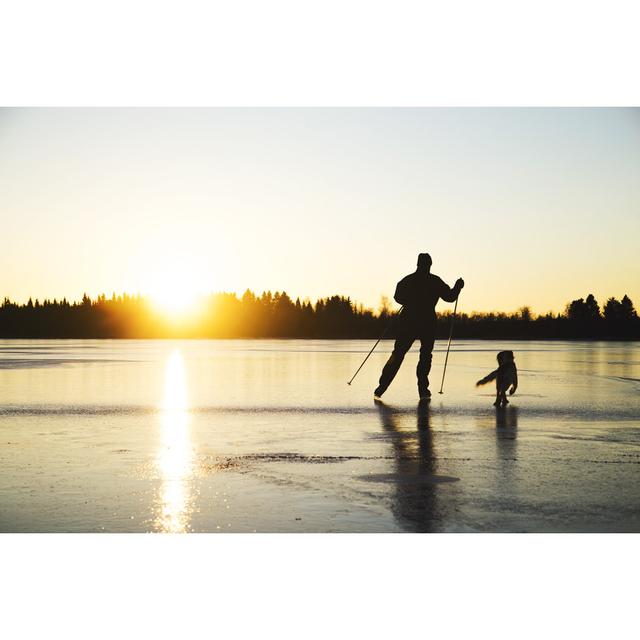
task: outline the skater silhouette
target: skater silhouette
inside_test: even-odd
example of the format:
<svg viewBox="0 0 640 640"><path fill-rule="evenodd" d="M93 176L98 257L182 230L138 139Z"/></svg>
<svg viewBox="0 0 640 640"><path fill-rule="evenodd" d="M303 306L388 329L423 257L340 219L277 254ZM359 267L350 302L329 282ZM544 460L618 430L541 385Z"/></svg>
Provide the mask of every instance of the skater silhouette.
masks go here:
<svg viewBox="0 0 640 640"><path fill-rule="evenodd" d="M432 260L428 253L420 253L418 258L416 271L402 279L397 285L394 298L403 307L396 321L396 338L393 351L382 371L378 386L373 393L376 398L380 398L388 388L398 371L406 354L415 340L419 339L421 344L419 360L416 371L419 397L423 401L431 396L428 377L432 361L432 352L434 344L436 319L435 307L440 298L450 303L455 301L464 285L464 281L460 277L451 289L442 279L430 272Z"/></svg>

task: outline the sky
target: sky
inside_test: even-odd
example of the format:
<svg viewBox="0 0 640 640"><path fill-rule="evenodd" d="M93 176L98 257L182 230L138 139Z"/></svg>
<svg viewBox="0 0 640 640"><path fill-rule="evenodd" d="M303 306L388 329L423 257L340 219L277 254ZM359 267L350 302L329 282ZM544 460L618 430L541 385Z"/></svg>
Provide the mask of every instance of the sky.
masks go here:
<svg viewBox="0 0 640 640"><path fill-rule="evenodd" d="M600 302L627 294L640 306L640 109L559 108L537 109L488 108L112 109L0 109L0 210L4 244L0 257L0 296L21 302L31 297L79 299L83 293L141 292L157 296L187 296L210 291L278 290L303 299L340 293L376 309L382 296L392 297L397 280L414 270L418 252L430 252L434 271L451 285L460 275L467 282L458 306L462 311L514 310L527 304L536 312L561 311L569 300L593 293Z"/></svg>

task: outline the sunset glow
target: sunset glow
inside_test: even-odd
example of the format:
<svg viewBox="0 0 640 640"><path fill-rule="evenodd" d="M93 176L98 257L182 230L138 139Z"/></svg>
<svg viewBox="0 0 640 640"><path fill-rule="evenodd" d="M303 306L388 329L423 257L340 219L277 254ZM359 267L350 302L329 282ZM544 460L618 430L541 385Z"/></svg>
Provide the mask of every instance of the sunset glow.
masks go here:
<svg viewBox="0 0 640 640"><path fill-rule="evenodd" d="M0 256L3 295L19 302L67 297L70 301L113 291L149 293L166 314L176 317L189 312L200 292L286 291L294 300L341 294L376 309L383 295L392 298L397 281L415 268L416 254L427 250L433 257L433 271L451 285L461 275L467 283L459 304L463 311L513 311L526 305L535 312L562 311L567 301L593 293L600 302L610 297L640 299L637 241L640 231L640 111L632 109L392 109L3 109L0 113L2 143L0 203L9 242Z"/></svg>
<svg viewBox="0 0 640 640"><path fill-rule="evenodd" d="M196 309L200 293L193 288L187 285L176 277L165 280L155 288L151 289L149 293L154 306L164 313L170 316L187 316L193 313Z"/></svg>
<svg viewBox="0 0 640 640"><path fill-rule="evenodd" d="M184 261L173 261L155 270L146 289L151 302L161 313L174 318L188 318L196 313L199 303L207 291L203 283L199 282L199 275L195 267Z"/></svg>

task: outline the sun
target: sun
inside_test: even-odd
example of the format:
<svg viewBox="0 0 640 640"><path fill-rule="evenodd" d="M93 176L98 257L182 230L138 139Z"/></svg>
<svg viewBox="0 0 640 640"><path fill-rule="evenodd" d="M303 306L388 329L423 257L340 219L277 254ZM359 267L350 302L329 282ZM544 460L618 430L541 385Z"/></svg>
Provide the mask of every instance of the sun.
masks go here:
<svg viewBox="0 0 640 640"><path fill-rule="evenodd" d="M197 299L197 295L192 292L183 289L170 287L163 288L151 294L151 298L154 304L164 312L170 315L184 315L193 309L196 305Z"/></svg>
<svg viewBox="0 0 640 640"><path fill-rule="evenodd" d="M153 304L166 315L173 316L184 316L195 312L199 302L203 295L203 291L198 285L193 273L186 269L172 268L156 275L148 289L148 294Z"/></svg>

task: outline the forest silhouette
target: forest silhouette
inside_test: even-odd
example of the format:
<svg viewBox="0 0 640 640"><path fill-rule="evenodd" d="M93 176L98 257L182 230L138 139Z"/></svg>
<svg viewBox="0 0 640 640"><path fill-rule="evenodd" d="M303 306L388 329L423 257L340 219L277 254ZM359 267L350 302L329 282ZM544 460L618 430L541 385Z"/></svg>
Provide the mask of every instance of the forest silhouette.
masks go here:
<svg viewBox="0 0 640 640"><path fill-rule="evenodd" d="M107 298L104 294L92 299L85 294L81 301L55 300L30 300L24 304L16 304L5 298L0 308L0 338L346 338L378 338L393 319L394 313L385 297L379 310L374 311L354 302L348 297L336 295L320 299L315 302L293 300L284 292L265 292L259 295L248 290L240 297L233 293L218 293L205 297L193 313L173 317L161 311L148 299L139 295L124 294ZM610 297L601 309L594 296L590 295L568 303L563 313L534 316L526 306L513 313L457 313L454 337L489 339L581 339L640 340L640 320L628 295L619 300ZM448 330L450 310L438 314L436 338L446 338ZM387 337L393 337L393 329Z"/></svg>

